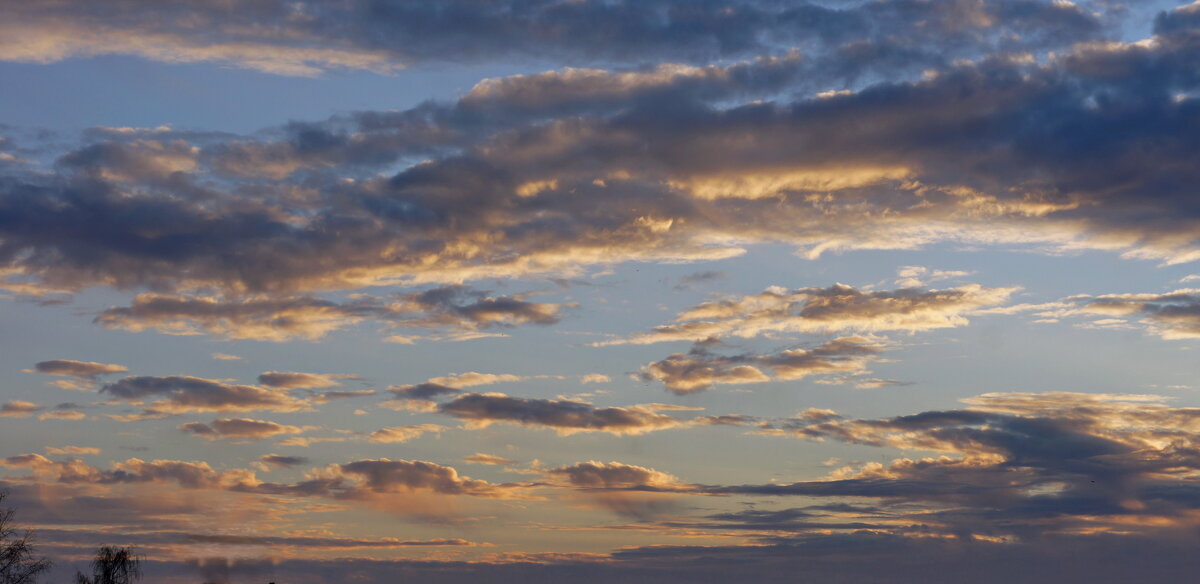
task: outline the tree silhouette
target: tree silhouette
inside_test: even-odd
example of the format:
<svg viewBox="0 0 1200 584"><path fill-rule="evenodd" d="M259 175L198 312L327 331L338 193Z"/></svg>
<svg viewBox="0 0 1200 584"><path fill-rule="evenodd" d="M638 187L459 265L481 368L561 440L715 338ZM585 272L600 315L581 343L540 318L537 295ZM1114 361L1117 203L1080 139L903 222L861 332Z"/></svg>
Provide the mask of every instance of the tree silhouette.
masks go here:
<svg viewBox="0 0 1200 584"><path fill-rule="evenodd" d="M34 558L33 531L26 530L21 532L12 524L16 509L3 507L3 502L8 496L8 492L0 491L0 584L31 584L35 582L38 575L50 567L50 561L44 558Z"/></svg>
<svg viewBox="0 0 1200 584"><path fill-rule="evenodd" d="M92 564L93 575L89 577L78 571L76 577L77 584L131 584L141 578L140 559L130 548L102 546L97 552Z"/></svg>

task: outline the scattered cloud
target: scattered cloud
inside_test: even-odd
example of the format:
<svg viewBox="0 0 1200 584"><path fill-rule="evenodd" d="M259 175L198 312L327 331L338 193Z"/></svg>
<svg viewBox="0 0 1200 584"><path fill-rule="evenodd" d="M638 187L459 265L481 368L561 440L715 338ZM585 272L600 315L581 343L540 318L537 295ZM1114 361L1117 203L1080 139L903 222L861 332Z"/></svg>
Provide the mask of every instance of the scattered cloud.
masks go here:
<svg viewBox="0 0 1200 584"><path fill-rule="evenodd" d="M479 453L466 457L462 460L469 463L499 466L509 466L517 463L516 460L494 455Z"/></svg>
<svg viewBox="0 0 1200 584"><path fill-rule="evenodd" d="M349 3L332 6L239 0L226 6L186 5L159 8L162 19L139 18L138 5L119 5L103 11L81 2L14 7L3 29L6 42L0 46L0 60L47 63L75 57L125 55L171 63L207 62L279 75L315 76L332 69L365 70L383 74L398 72L409 64L543 60L549 54L569 63L658 61L670 58L701 62L781 51L782 47L799 46L819 54L858 47L842 57L846 76L867 65L902 67L909 61L933 64L1011 45L1013 50L1030 50L1044 46L1063 46L1097 36L1103 29L1099 16L1072 4L1009 0L981 5L942 1L929 5L892 2L832 6L765 2L716 2L687 9L623 0L615 3L538 1L522 3L507 0L482 8L465 0L395 6ZM597 84L595 91L622 92L629 81L612 88Z"/></svg>
<svg viewBox="0 0 1200 584"><path fill-rule="evenodd" d="M677 324L664 325L626 339L594 343L599 346L630 343L641 344L683 340L700 341L710 338L729 336L747 338L770 333L816 333L902 331L912 332L964 326L971 312L1005 303L1017 288L986 288L974 285L942 290L923 290L908 288L891 291L868 292L837 283L827 288L805 288L793 290L772 287L759 294L697 305L676 317Z"/></svg>
<svg viewBox="0 0 1200 584"><path fill-rule="evenodd" d="M241 418L214 419L211 423L192 422L181 425L179 429L211 440L220 439L241 439L260 440L283 434L297 434L316 428L311 426L301 427L286 425L264 420Z"/></svg>
<svg viewBox="0 0 1200 584"><path fill-rule="evenodd" d="M284 391L248 385L229 384L221 381L187 376L139 376L126 378L104 385L100 391L116 400L141 404L146 398L160 398L145 405L145 413L179 414L184 413L264 410L283 412L302 411L312 408L308 402L290 396Z"/></svg>
<svg viewBox="0 0 1200 584"><path fill-rule="evenodd" d="M376 394L376 390L330 390L316 393L312 396L311 400L317 404L323 404L339 400L356 398L361 397L368 397Z"/></svg>
<svg viewBox="0 0 1200 584"><path fill-rule="evenodd" d="M65 447L46 447L45 451L51 455L98 455L101 453L101 449L94 447L63 446Z"/></svg>
<svg viewBox="0 0 1200 584"><path fill-rule="evenodd" d="M359 294L343 303L311 296L286 296L237 299L148 293L138 295L130 306L109 308L95 317L95 322L105 327L139 332L149 330L178 335L208 334L231 339L249 339L280 342L294 340L316 340L340 329L371 319L381 320L395 326L428 329L445 329L451 335L485 334L484 329L512 327L528 324L548 325L558 322L561 305L531 302L512 296L495 297L459 286L445 286L421 292L384 298Z"/></svg>
<svg viewBox="0 0 1200 584"><path fill-rule="evenodd" d="M260 457L260 461L268 466L288 468L307 464L311 461L305 457L274 454L270 454Z"/></svg>
<svg viewBox="0 0 1200 584"><path fill-rule="evenodd" d="M419 437L427 433L438 433L444 431L445 427L433 424L420 424L422 425L399 426L395 427L383 428L370 433L368 438L371 442L380 443L403 443Z"/></svg>
<svg viewBox="0 0 1200 584"><path fill-rule="evenodd" d="M602 432L618 435L635 435L684 426L685 422L658 412L659 408L652 404L623 407L598 407L584 402L511 397L500 393L467 393L438 406L437 411L464 421L471 427L482 428L497 422L552 429L562 436L583 432Z"/></svg>
<svg viewBox="0 0 1200 584"><path fill-rule="evenodd" d="M54 376L72 377L91 380L102 375L117 373L122 373L128 371L126 367L119 365L85 361L63 360L50 360L36 363L33 370L26 370L30 372L34 372Z"/></svg>
<svg viewBox="0 0 1200 584"><path fill-rule="evenodd" d="M671 392L682 395L706 390L717 384L752 384L773 380L764 370L771 372L776 380L798 380L808 376L865 372L867 363L884 350L879 343L863 337L845 337L832 340L810 349L793 349L766 355L752 355L748 354L725 356L713 353L710 349L713 343L696 343L689 353L678 353L645 366L640 376L644 381L659 381Z"/></svg>
<svg viewBox="0 0 1200 584"><path fill-rule="evenodd" d="M32 402L17 400L13 400L0 405L0 417L28 417L45 409L45 407Z"/></svg>
<svg viewBox="0 0 1200 584"><path fill-rule="evenodd" d="M355 375L318 374L294 372L272 372L261 373L258 377L258 382L264 386L283 389L306 389L323 388L342 385L340 379L358 379Z"/></svg>

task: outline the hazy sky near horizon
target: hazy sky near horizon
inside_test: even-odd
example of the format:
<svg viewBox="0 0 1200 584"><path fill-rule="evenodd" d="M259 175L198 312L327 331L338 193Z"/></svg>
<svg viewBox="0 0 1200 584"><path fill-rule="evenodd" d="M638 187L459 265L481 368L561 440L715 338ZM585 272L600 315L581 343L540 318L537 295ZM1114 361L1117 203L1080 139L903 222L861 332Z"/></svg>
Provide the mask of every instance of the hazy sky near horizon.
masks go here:
<svg viewBox="0 0 1200 584"><path fill-rule="evenodd" d="M400 576L432 582L734 582L801 575L828 582L1163 582L1195 571L1200 512L1200 5L1178 1L750 0L106 1L0 2L0 487L64 579L100 544L136 546L153 582L389 582Z"/></svg>

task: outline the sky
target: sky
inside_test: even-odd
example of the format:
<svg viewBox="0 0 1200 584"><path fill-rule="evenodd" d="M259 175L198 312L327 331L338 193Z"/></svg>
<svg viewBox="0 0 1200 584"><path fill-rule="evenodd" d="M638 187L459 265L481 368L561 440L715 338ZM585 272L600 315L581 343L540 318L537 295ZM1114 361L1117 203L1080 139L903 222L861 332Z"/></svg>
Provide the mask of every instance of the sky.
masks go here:
<svg viewBox="0 0 1200 584"><path fill-rule="evenodd" d="M44 581L66 580L102 545L133 546L153 583L488 582L732 582L803 577L819 582L1181 582L1200 567L1200 193L1200 3L1038 0L348 0L337 2L258 0L0 1L0 492L56 568Z"/></svg>

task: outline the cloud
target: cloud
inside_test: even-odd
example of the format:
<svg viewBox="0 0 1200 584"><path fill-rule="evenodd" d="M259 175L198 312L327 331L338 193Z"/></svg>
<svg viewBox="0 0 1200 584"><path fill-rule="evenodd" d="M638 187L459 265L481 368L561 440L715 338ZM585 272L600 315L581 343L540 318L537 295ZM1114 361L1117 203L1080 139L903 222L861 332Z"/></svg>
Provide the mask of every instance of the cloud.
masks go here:
<svg viewBox="0 0 1200 584"><path fill-rule="evenodd" d="M434 383L425 382L420 384L388 387L387 391L393 394L393 399L383 402L382 406L393 409L420 412L427 412L436 411L437 405L435 400L447 396L461 393L460 389Z"/></svg>
<svg viewBox="0 0 1200 584"><path fill-rule="evenodd" d="M1098 329L1129 329L1140 328L1165 340L1186 340L1200 337L1200 290L1185 288L1163 293L1132 293L1070 296L1057 301L1034 304L1022 304L990 310L1000 314L1012 314L1027 313L1034 317L1036 322L1046 323L1057 322L1067 319L1089 319L1080 327Z"/></svg>
<svg viewBox="0 0 1200 584"><path fill-rule="evenodd" d="M492 497L503 496L502 488L485 481L474 480L459 475L455 469L429 462L400 460L377 459L356 461L339 466L342 473L362 479L366 488L378 492L390 492L427 489L440 494Z"/></svg>
<svg viewBox="0 0 1200 584"><path fill-rule="evenodd" d="M1090 297L1074 297L1064 300L1077 306L1072 310L1043 312L1043 316L1050 318L1073 315L1100 317L1108 320L1097 321L1101 326L1128 325L1124 318L1139 318L1139 324L1150 332L1168 340L1180 340L1200 338L1200 290L1190 289L1181 289L1176 291L1160 294L1113 294Z"/></svg>
<svg viewBox="0 0 1200 584"><path fill-rule="evenodd" d="M235 486L237 490L277 495L334 497L345 500L377 500L385 504L390 498L377 499L381 495L404 493L415 494L419 493L504 499L518 497L523 487L518 485L496 484L459 475L454 468L427 461L395 460L383 458L363 460L329 466L305 481L292 484L264 483Z"/></svg>
<svg viewBox="0 0 1200 584"><path fill-rule="evenodd" d="M39 420L46 420L50 419L61 420L82 420L88 418L85 413L77 410L85 407L71 402L57 404L51 411L43 411L38 417ZM71 449L76 447L67 447Z"/></svg>
<svg viewBox="0 0 1200 584"><path fill-rule="evenodd" d="M1008 0L984 5L953 0L926 3L884 2L829 7L807 3L719 2L685 8L662 2L608 2L504 1L481 7L467 0L447 0L436 4L384 5L356 2L334 5L238 1L220 8L204 5L154 6L156 19L141 18L145 7L137 3L120 4L103 11L79 2L14 7L3 29L5 41L0 47L0 60L43 63L101 55L128 55L170 63L209 62L281 75L314 76L330 69L357 69L390 74L411 63L521 61L553 55L568 62L642 62L673 58L701 62L778 51L791 45L822 52L845 46L870 55L885 50L919 62L938 60L939 52L960 57L987 50L1016 50L1063 45L1096 36L1102 29L1099 17L1073 4ZM1158 23L1161 30L1169 31L1177 18Z"/></svg>
<svg viewBox="0 0 1200 584"><path fill-rule="evenodd" d="M435 383L425 382L420 384L399 386L388 388L388 391L395 395L397 399L412 400L430 400L443 396L461 393L461 390L455 387Z"/></svg>
<svg viewBox="0 0 1200 584"><path fill-rule="evenodd" d="M351 438L344 436L337 436L333 437L295 437L277 441L276 444L280 446L289 446L306 448L317 443L336 443L349 441Z"/></svg>
<svg viewBox="0 0 1200 584"><path fill-rule="evenodd" d="M41 420L53 419L60 420L82 420L87 418L86 414L82 412L72 411L53 411L41 413L38 417Z"/></svg>
<svg viewBox="0 0 1200 584"><path fill-rule="evenodd" d="M230 384L221 381L185 376L138 376L124 378L112 383L105 384L100 391L111 396L116 400L140 403L147 398L162 398L146 404L146 411L170 414L210 412L264 410L283 412L301 411L311 409L309 402L291 397L283 391L254 386Z"/></svg>
<svg viewBox="0 0 1200 584"><path fill-rule="evenodd" d="M572 486L591 489L628 489L642 487L670 487L678 484L678 479L668 474L647 468L615 462L606 463L594 461L588 461L545 471L549 475L566 479Z"/></svg>
<svg viewBox="0 0 1200 584"><path fill-rule="evenodd" d="M922 266L903 266L897 272L898 279L895 284L904 288L922 287L928 283L963 277L973 274L972 272L959 270L948 270L932 269Z"/></svg>
<svg viewBox="0 0 1200 584"><path fill-rule="evenodd" d="M27 251L7 259L5 268L32 283L73 290L98 285L157 291L99 316L106 326L251 338L315 338L366 318L394 318L384 300L326 300L311 294L376 285L413 285L544 275L572 277L591 267L627 261L682 261L727 258L756 243L790 243L807 256L853 249L911 249L943 241L1065 250L1109 249L1131 256L1179 263L1193 257L1194 216L1181 194L1195 181L1183 156L1191 150L1192 105L1184 98L1195 84L1188 72L1192 49L1176 33L1152 43L1081 45L1038 61L1015 53L946 65L921 80L882 79L830 97L678 107L664 117L662 103L631 101L611 112L546 119L488 132L458 148L441 147L435 137L417 140L436 149L389 178L336 163L363 147L357 130L393 123L386 111L289 129L298 145L331 151L332 169L264 185L250 178L206 181L218 172L205 163L165 186L148 176L137 187L62 164L53 173L11 175L0 187L5 245ZM471 332L502 322L547 322L552 313L495 299L461 303L416 322L466 323ZM1004 13L1017 21L1045 11L1080 11L1035 3ZM354 156L395 161L399 147L381 142ZM922 36L938 20L926 14Z"/></svg>
<svg viewBox="0 0 1200 584"><path fill-rule="evenodd" d="M384 298L361 295L343 303L306 296L265 297L233 300L206 297L167 295L150 293L137 295L131 306L109 308L96 317L95 322L109 328L136 331L155 330L169 334L189 335L205 333L232 339L249 339L281 342L298 339L315 340L335 331L369 319L379 319L396 326L441 329L464 333L529 324L548 325L558 322L561 305L529 302L516 297L494 297L459 286L447 286L422 292Z"/></svg>
<svg viewBox="0 0 1200 584"><path fill-rule="evenodd" d="M506 466L516 464L516 460L498 456L480 453L464 457L464 461L469 463L489 465L500 466Z"/></svg>
<svg viewBox="0 0 1200 584"><path fill-rule="evenodd" d="M388 391L394 395L393 399L384 403L385 407L396 409L416 411L435 411L437 406L435 400L447 396L460 393L463 388L519 381L529 379L529 377L510 374L481 373L472 371L464 373L431 378L423 383L389 387Z"/></svg>
<svg viewBox="0 0 1200 584"><path fill-rule="evenodd" d="M358 376L348 375L316 374L293 372L272 372L261 373L258 378L259 383L267 387L286 389L302 389L323 388L341 385L340 379L356 379Z"/></svg>
<svg viewBox="0 0 1200 584"><path fill-rule="evenodd" d="M607 383L611 382L611 378L607 375L596 373L590 373L582 376L581 383L585 384L598 383Z"/></svg>
<svg viewBox="0 0 1200 584"><path fill-rule="evenodd" d="M88 465L78 460L53 461L35 453L0 459L0 466L29 469L34 476L19 479L23 484L35 482L46 491L75 489L71 497L84 496L97 505L117 504L133 510L139 506L122 503L114 490L137 485L148 503L166 492L154 486L175 486L199 492L188 497L211 500L223 493L234 494L241 510L257 509L269 517L286 511L277 497L322 497L345 504L364 505L372 508L432 519L455 515L450 498L464 496L492 499L531 499L527 492L532 485L511 483L497 484L462 476L451 467L425 461L377 459L353 461L310 470L301 481L294 483L270 483L259 481L251 471L242 469L215 471L207 463L170 460L144 461L136 458L112 464L107 470ZM157 530L168 525L187 526L205 512L211 518L212 510L191 509L186 511L176 508L174 512L163 509L159 512L181 514L178 518L165 519L147 508L147 518ZM274 455L263 456L255 465L265 471L275 468L288 468L307 463L306 458ZM96 517L104 525L123 524L127 521L106 517ZM299 509L315 510L323 505L305 502Z"/></svg>
<svg viewBox="0 0 1200 584"><path fill-rule="evenodd" d="M466 373L430 378L426 383L446 386L458 389L483 385L488 385L505 382L516 382L527 378L510 374L500 374L480 373L471 371Z"/></svg>
<svg viewBox="0 0 1200 584"><path fill-rule="evenodd" d="M126 367L119 365L94 362L66 360L51 360L40 362L35 364L33 372L55 376L73 377L84 379L94 379L98 376L115 373L120 373L128 371Z"/></svg>
<svg viewBox="0 0 1200 584"><path fill-rule="evenodd" d="M810 349L793 349L765 355L743 355L725 356L715 354L708 349L711 343L697 343L689 353L676 353L664 359L644 366L640 377L646 381L659 381L670 391L680 395L708 390L715 384L748 384L765 382L773 380L763 370L770 371L778 380L798 380L810 375L851 374L865 372L866 364L884 350L879 343L860 337L844 337L832 340Z"/></svg>
<svg viewBox="0 0 1200 584"><path fill-rule="evenodd" d="M305 457L272 454L261 456L260 461L265 464L271 466L287 468L307 464L311 461Z"/></svg>
<svg viewBox="0 0 1200 584"><path fill-rule="evenodd" d="M967 408L874 419L805 416L763 424L757 432L929 453L935 456L900 458L888 463L872 462L841 467L822 480L774 484L696 487L704 493L769 496L860 497L877 500L899 522L873 527L897 533L918 517L924 531L946 537L978 536L1029 541L1053 533L1117 534L1159 537L1190 525L1200 487L1193 479L1198 464L1195 428L1200 424L1200 409L1168 406L1164 397L1138 394L1055 393L992 393L966 399Z"/></svg>
<svg viewBox="0 0 1200 584"><path fill-rule="evenodd" d="M857 389L876 389L885 387L913 385L912 383L893 379L877 378L862 378L855 381L854 384Z"/></svg>
<svg viewBox="0 0 1200 584"><path fill-rule="evenodd" d="M772 287L759 294L697 305L679 315L676 324L655 327L651 332L638 334L628 339L602 342L596 345L610 345L627 343L642 344L682 340L700 341L712 337L732 336L745 338L780 332L825 333L850 331L871 332L899 330L911 332L963 326L968 323L966 316L977 310L1005 303L1017 288L986 288L976 285L940 290L901 289L892 291L864 292L850 286L836 284L827 288L805 288L793 290Z"/></svg>
<svg viewBox="0 0 1200 584"><path fill-rule="evenodd" d="M66 446L62 447L46 447L47 454L56 455L98 455L102 452L99 448L91 447Z"/></svg>
<svg viewBox="0 0 1200 584"><path fill-rule="evenodd" d="M29 469L37 474L63 484L84 484L107 485L150 483L172 483L187 489L210 489L229 488L253 477L245 471L217 472L204 462L195 462L172 460L156 460L148 462L137 458L132 458L112 464L108 471L88 465L77 459L54 461L37 454L26 454L0 459L0 466Z"/></svg>
<svg viewBox="0 0 1200 584"><path fill-rule="evenodd" d="M472 427L485 427L493 423L500 422L532 427L552 428L561 436L582 432L602 432L618 435L635 435L683 426L685 422L658 412L655 405L639 405L624 407L607 407L599 408L584 402L511 397L497 393L467 393L438 406L437 411L465 421Z"/></svg>
<svg viewBox="0 0 1200 584"><path fill-rule="evenodd" d="M132 182L140 180L163 180L178 172L189 172L195 170L198 165L197 159L200 149L183 140L176 140L168 142L153 140L135 140L130 142L107 141L94 144L71 152L58 159L57 165L71 170L115 182Z"/></svg>
<svg viewBox="0 0 1200 584"><path fill-rule="evenodd" d="M728 280L730 276L726 273L717 271L702 271L679 278L679 283L673 288L676 290L688 290L699 284L722 280Z"/></svg>
<svg viewBox="0 0 1200 584"><path fill-rule="evenodd" d="M445 427L433 424L423 424L419 425L402 426L383 428L370 433L368 438L371 442L380 443L401 443L406 442L427 433L437 433L445 430Z"/></svg>
<svg viewBox="0 0 1200 584"><path fill-rule="evenodd" d="M293 484L262 483L246 470L215 471L207 463L172 460L146 461L134 458L112 464L111 469L105 470L87 465L78 460L54 461L37 454L27 454L0 459L0 466L30 469L42 476L64 484L84 483L102 485L154 483L172 483L187 489L211 489L272 495L322 496L346 499L371 499L380 494L427 492L442 495L456 495L503 499L520 497L524 486L513 484L496 484L459 475L454 468L426 461L378 459L358 460L314 470L308 480ZM299 459L272 455L263 459L264 463L279 466L303 464Z"/></svg>
<svg viewBox="0 0 1200 584"><path fill-rule="evenodd" d="M273 548L286 547L313 550L322 550L380 549L412 547L456 547L481 545L467 540L454 538L421 540L403 540L395 538L369 539L326 537L281 537L242 535L221 535L187 534L187 540L198 543L237 546L269 546Z"/></svg>
<svg viewBox="0 0 1200 584"><path fill-rule="evenodd" d="M317 393L310 399L317 404L323 404L338 400L372 396L378 392L372 390L331 390Z"/></svg>
<svg viewBox="0 0 1200 584"><path fill-rule="evenodd" d="M676 509L674 497L653 491L676 489L679 481L671 475L648 468L616 462L605 462L589 461L545 471L547 476L564 480L571 486L582 491L583 499L619 515L646 520Z"/></svg>
<svg viewBox="0 0 1200 584"><path fill-rule="evenodd" d="M298 434L315 428L311 426L301 427L286 425L264 420L241 418L224 418L214 420L209 424L194 422L184 424L179 427L180 431L188 432L211 440L220 439L243 439L260 440L283 434Z"/></svg>
<svg viewBox="0 0 1200 584"><path fill-rule="evenodd" d="M45 407L32 402L17 400L13 400L0 405L0 417L27 417L35 413L42 411Z"/></svg>
<svg viewBox="0 0 1200 584"><path fill-rule="evenodd" d="M168 460L157 460L148 462L133 458L113 465L113 470L101 472L99 483L110 483L173 482L184 488L194 489L226 487L231 482L239 482L245 478L244 473L234 472L221 473L214 470L206 463Z"/></svg>

